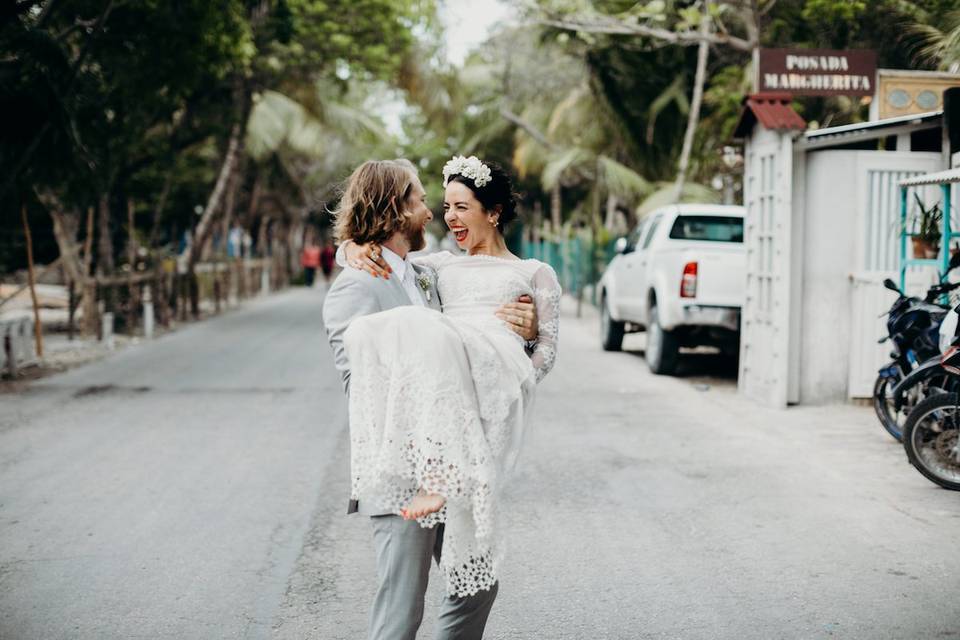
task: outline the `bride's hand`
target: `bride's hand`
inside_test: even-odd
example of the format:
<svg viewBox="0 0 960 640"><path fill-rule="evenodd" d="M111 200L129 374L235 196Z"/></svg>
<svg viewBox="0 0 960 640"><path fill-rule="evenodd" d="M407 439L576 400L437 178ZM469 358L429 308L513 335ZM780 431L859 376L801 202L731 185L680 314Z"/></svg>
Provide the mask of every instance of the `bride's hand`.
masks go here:
<svg viewBox="0 0 960 640"><path fill-rule="evenodd" d="M537 311L531 297L527 295L523 295L515 302L503 304L494 314L508 324L509 328L529 342L537 338L539 331Z"/></svg>
<svg viewBox="0 0 960 640"><path fill-rule="evenodd" d="M382 277L387 280L392 270L382 254L381 247L373 242L362 244L355 243L351 240L344 245L344 250L347 264L356 269L366 271L375 277Z"/></svg>

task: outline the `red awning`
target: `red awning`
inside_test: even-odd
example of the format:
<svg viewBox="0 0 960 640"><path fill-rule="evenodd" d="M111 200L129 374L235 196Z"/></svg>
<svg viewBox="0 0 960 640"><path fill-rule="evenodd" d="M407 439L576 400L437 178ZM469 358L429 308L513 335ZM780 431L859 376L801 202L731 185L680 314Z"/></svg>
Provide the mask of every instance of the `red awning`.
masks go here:
<svg viewBox="0 0 960 640"><path fill-rule="evenodd" d="M766 93L748 96L744 100L744 108L734 133L734 138L742 139L748 136L754 125L758 122L768 130L804 130L807 122L791 107L792 97L789 93Z"/></svg>

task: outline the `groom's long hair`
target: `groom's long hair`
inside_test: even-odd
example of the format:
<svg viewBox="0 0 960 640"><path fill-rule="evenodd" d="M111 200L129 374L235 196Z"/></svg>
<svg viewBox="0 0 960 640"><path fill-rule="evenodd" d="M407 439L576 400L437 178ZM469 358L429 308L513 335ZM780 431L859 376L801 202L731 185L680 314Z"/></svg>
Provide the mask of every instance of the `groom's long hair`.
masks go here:
<svg viewBox="0 0 960 640"><path fill-rule="evenodd" d="M348 180L338 207L334 213L335 219L334 231L338 243L350 238L357 243L375 242L381 244L389 239L396 231L404 231L407 223L406 200L410 197L414 178L417 173L416 167L407 159L367 161L354 170Z"/></svg>

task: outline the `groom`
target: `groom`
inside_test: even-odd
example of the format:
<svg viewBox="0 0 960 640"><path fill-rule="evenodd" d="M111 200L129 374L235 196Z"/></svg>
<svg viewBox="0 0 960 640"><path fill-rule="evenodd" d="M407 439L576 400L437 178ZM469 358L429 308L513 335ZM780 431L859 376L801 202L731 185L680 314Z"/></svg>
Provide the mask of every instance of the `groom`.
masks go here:
<svg viewBox="0 0 960 640"><path fill-rule="evenodd" d="M342 377L345 391L349 394L350 370L343 344L343 333L354 318L403 305L421 305L441 310L434 272L412 264L407 254L424 248L425 226L433 217L425 202L426 195L413 164L405 160L364 162L351 176L336 214L336 232L338 239L350 238L359 243L375 242L383 248L380 261L359 265L373 273L390 273L389 278L375 277L361 269L345 268L331 287L324 302L323 318L336 366ZM369 640L413 640L421 623L431 558L439 562L443 541L443 524L428 529L364 502L360 500L350 502L348 512L370 516L373 526L378 578L378 587L370 617ZM480 640L497 592L497 585L470 597L446 597L441 605L436 634L437 640ZM537 337L537 320L534 306L527 298L504 306L496 313L529 343ZM519 319L523 323L511 323L510 319Z"/></svg>

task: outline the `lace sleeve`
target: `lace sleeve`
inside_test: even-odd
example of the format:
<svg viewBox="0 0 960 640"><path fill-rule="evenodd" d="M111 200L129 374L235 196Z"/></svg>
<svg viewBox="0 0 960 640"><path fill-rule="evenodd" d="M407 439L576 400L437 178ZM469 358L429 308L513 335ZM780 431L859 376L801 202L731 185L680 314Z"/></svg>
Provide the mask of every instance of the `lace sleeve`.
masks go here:
<svg viewBox="0 0 960 640"><path fill-rule="evenodd" d="M561 288L554 270L549 265L545 264L535 272L532 280L533 296L539 320L537 340L532 352L531 360L536 372L536 379L538 383L548 374L553 367L556 359L558 342Z"/></svg>

